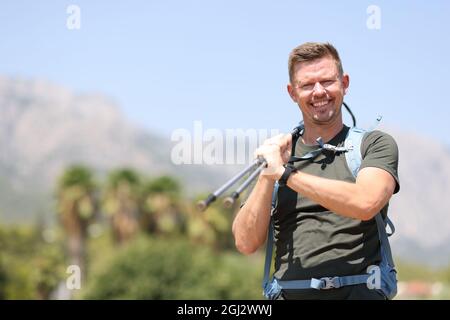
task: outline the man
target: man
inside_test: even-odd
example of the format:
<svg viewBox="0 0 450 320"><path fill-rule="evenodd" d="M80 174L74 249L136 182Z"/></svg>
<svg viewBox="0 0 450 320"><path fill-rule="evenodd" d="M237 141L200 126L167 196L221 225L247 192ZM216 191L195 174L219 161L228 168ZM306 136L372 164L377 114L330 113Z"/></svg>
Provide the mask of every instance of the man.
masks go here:
<svg viewBox="0 0 450 320"><path fill-rule="evenodd" d="M274 277L279 280L308 280L331 276L347 276L365 274L369 266L380 263L380 247L375 216L380 212L386 218L389 198L399 190L398 168L398 150L394 139L386 133L375 130L364 135L361 145L362 162L355 180L347 164L344 152L323 152L311 160L296 162L293 172L285 168L293 150L298 158L318 148L316 141L320 136L324 142L336 146L343 146L349 128L343 124L341 105L349 86L349 75L343 72L341 61L335 48L330 43L305 43L294 49L289 56L289 83L286 87L292 100L299 106L304 122L304 132L292 149L292 134L280 135L267 140L256 151L254 155L264 157L268 164L258 179L254 188L232 223L237 250L245 254L251 254L263 245L266 239L271 216L271 201L275 182L281 178L277 206L272 215L276 249ZM371 289L365 284L361 283L328 290L304 289L283 290L278 298L292 299L385 299L384 295L378 290Z"/></svg>

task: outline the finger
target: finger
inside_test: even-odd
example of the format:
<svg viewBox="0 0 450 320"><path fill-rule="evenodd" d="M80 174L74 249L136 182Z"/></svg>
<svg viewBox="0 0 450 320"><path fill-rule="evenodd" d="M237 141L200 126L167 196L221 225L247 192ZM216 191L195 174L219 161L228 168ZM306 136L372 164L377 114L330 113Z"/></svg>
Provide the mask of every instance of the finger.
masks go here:
<svg viewBox="0 0 450 320"><path fill-rule="evenodd" d="M282 137L282 141L284 145L288 145L288 146L292 145L292 134L286 134Z"/></svg>
<svg viewBox="0 0 450 320"><path fill-rule="evenodd" d="M255 158L259 157L260 156L264 156L268 151L268 147L271 145L263 145L259 147L255 150L254 154Z"/></svg>
<svg viewBox="0 0 450 320"><path fill-rule="evenodd" d="M266 145L279 144L279 141L282 136L284 135L281 134L279 134L275 136L270 138L266 139L263 144Z"/></svg>
<svg viewBox="0 0 450 320"><path fill-rule="evenodd" d="M291 156L291 150L287 150L283 155L283 162L286 163L288 162Z"/></svg>
<svg viewBox="0 0 450 320"><path fill-rule="evenodd" d="M257 148L254 152L254 157L255 159L259 157L261 154L261 147Z"/></svg>
<svg viewBox="0 0 450 320"><path fill-rule="evenodd" d="M283 135L278 141L279 146L283 153L287 150L292 148L292 135L288 134L289 135Z"/></svg>

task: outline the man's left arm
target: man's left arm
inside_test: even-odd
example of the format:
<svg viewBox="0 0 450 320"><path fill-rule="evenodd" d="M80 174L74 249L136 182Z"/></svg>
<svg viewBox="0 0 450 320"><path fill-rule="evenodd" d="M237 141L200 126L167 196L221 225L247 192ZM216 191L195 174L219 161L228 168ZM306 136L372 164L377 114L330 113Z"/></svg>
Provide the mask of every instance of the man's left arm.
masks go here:
<svg viewBox="0 0 450 320"><path fill-rule="evenodd" d="M361 220L369 220L375 216L387 203L393 194L396 187L396 182L392 175L385 170L374 167L365 167L359 171L356 181L356 183L352 183L319 177L301 172L294 172L289 178L287 182L287 186L306 197L318 203L331 211L344 216Z"/></svg>

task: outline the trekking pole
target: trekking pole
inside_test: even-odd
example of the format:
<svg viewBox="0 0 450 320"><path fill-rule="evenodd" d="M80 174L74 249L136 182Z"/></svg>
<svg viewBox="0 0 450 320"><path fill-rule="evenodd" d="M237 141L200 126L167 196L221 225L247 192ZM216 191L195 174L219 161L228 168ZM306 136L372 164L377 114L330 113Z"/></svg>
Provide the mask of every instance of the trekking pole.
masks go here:
<svg viewBox="0 0 450 320"><path fill-rule="evenodd" d="M263 157L258 157L253 163L243 170L236 175L215 191L209 195L205 200L202 200L197 203L197 208L201 211L206 210L208 206L246 174L251 171L256 170L238 187L239 188L224 200L224 206L231 207L235 201L240 195L260 173L267 165L267 163ZM291 133L293 137L298 136L303 129L303 121L296 127L295 127Z"/></svg>
<svg viewBox="0 0 450 320"><path fill-rule="evenodd" d="M226 191L232 186L247 173L249 172L261 164L261 159L256 159L252 164L247 167L237 174L211 194L204 200L199 201L197 204L198 210L203 211L222 194Z"/></svg>
<svg viewBox="0 0 450 320"><path fill-rule="evenodd" d="M261 160L260 164L256 170L239 186L237 190L232 193L231 195L224 199L224 205L226 208L230 208L235 202L239 197L240 195L260 173L267 165L267 162L262 158L261 157L262 161ZM296 127L295 127L291 133L292 137L295 138L298 136L303 128L303 122L302 122Z"/></svg>
<svg viewBox="0 0 450 320"><path fill-rule="evenodd" d="M231 208L232 206L239 197L242 191L244 191L250 184L260 173L267 165L267 162L263 159L261 163L258 167L231 195L224 199L224 206L227 208Z"/></svg>

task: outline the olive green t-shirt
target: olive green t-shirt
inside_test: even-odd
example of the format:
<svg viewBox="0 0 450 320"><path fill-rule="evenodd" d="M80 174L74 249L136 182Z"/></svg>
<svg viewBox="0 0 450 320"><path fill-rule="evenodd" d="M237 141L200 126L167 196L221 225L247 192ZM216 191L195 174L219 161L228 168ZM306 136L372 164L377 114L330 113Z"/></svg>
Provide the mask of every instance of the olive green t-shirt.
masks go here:
<svg viewBox="0 0 450 320"><path fill-rule="evenodd" d="M368 266L377 264L380 260L379 240L375 218L368 221L363 221L339 215L287 187L280 187L278 193L278 204L273 216L276 251L275 262L275 278L283 280L296 280L336 276L356 275L366 273ZM395 140L389 135L380 131L372 131L365 134L362 140L361 149L362 160L360 169L367 167L376 167L385 170L391 174L396 182L395 194L399 190L398 167L398 150ZM300 161L295 163L296 168L302 172L321 177L355 183L355 180L347 164L345 154L325 151L313 160ZM343 299L350 298L363 299L380 298L380 293L375 290L370 290L364 285L349 286L330 290L288 290L283 292L283 298L310 298ZM298 138L295 149L295 155L299 157L317 148L317 146L307 146ZM337 146L343 146L349 128L344 126L342 130L332 139L328 143ZM383 216L387 216L388 204L381 211Z"/></svg>

